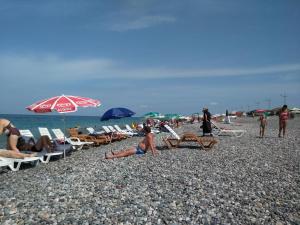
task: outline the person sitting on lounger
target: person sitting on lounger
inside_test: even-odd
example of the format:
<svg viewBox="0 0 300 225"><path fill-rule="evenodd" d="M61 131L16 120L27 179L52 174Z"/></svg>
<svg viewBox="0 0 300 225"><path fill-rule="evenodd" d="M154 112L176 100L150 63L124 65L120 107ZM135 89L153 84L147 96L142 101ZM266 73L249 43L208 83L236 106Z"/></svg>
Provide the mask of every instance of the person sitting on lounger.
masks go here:
<svg viewBox="0 0 300 225"><path fill-rule="evenodd" d="M27 157L34 157L38 154L36 153L26 154L22 153L9 150L1 149L0 150L0 157L10 158L23 159Z"/></svg>
<svg viewBox="0 0 300 225"><path fill-rule="evenodd" d="M34 140L28 142L27 143L23 137L19 137L17 144L17 148L21 151L25 151L40 152L45 148L48 153L54 151L54 147L51 142L50 138L46 135L44 135L40 137L36 143L34 143Z"/></svg>
<svg viewBox="0 0 300 225"><path fill-rule="evenodd" d="M4 133L6 134L7 138L7 149L10 150L17 152L19 152L19 150L17 147L17 145L18 139L21 135L19 131L9 120L5 119L0 119L0 135Z"/></svg>
<svg viewBox="0 0 300 225"><path fill-rule="evenodd" d="M146 134L145 138L139 143L137 147L132 147L123 151L117 152L113 152L112 150L111 154L109 154L105 153L105 159L111 159L125 157L137 154L144 154L148 151L149 147L153 155L157 155L158 153L157 149L155 147L154 141L154 137L152 133L151 132L151 128L147 126L144 126L143 130Z"/></svg>
<svg viewBox="0 0 300 225"><path fill-rule="evenodd" d="M11 150L16 152L18 153L23 150L28 150L36 152L43 151L41 150L45 147L47 150L47 152L52 152L52 147L51 142L48 136L41 136L39 140L34 144L26 143L25 139L21 136L20 132L9 120L5 119L0 119L0 135L4 132L7 136L7 150Z"/></svg>

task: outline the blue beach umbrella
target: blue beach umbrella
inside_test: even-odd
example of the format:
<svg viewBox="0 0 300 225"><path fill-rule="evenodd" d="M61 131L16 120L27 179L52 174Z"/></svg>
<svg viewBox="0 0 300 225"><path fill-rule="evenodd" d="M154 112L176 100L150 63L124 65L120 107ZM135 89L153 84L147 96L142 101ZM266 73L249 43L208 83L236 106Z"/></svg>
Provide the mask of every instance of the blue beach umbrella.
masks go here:
<svg viewBox="0 0 300 225"><path fill-rule="evenodd" d="M118 119L126 117L130 117L136 113L126 108L122 108L118 107L120 108L112 108L105 112L101 118L101 121L105 121L111 119Z"/></svg>

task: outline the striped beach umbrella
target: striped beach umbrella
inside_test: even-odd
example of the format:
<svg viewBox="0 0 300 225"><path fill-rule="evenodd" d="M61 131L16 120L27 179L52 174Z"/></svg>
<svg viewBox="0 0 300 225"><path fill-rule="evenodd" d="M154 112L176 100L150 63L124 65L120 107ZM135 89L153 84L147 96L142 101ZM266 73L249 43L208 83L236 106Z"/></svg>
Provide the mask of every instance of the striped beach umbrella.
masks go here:
<svg viewBox="0 0 300 225"><path fill-rule="evenodd" d="M59 113L69 113L77 111L78 106L79 107L96 107L100 106L100 101L98 100L93 99L85 97L74 96L70 95L60 95L62 96L57 96L47 99L39 101L25 108L31 111L33 111L37 113L46 113L56 111Z"/></svg>
<svg viewBox="0 0 300 225"><path fill-rule="evenodd" d="M56 112L65 114L66 113L76 112L78 107L96 107L100 106L100 101L98 100L93 99L85 97L74 96L70 95L60 95L62 96L57 96L39 101L25 108L36 113L43 113ZM65 118L63 118L64 124L64 133L66 133L66 129ZM67 141L64 141L64 158L65 156L65 142Z"/></svg>

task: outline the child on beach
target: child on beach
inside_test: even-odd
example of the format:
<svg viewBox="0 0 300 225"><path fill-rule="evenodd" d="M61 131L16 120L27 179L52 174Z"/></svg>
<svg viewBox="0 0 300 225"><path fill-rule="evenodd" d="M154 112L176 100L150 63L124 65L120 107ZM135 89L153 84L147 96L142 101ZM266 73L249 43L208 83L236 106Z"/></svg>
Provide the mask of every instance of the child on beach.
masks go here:
<svg viewBox="0 0 300 225"><path fill-rule="evenodd" d="M125 157L137 154L145 154L150 147L150 149L153 155L157 155L158 153L157 149L155 148L154 141L154 137L152 133L151 132L151 128L147 126L145 126L144 125L143 130L146 134L145 138L139 143L137 147L132 147L123 151L115 152L111 151L111 153L110 155L106 153L105 154L105 159L111 159Z"/></svg>
<svg viewBox="0 0 300 225"><path fill-rule="evenodd" d="M267 119L265 115L263 113L262 116L261 114L259 118L260 124L260 130L259 135L262 139L263 136L264 138L265 128L267 124Z"/></svg>

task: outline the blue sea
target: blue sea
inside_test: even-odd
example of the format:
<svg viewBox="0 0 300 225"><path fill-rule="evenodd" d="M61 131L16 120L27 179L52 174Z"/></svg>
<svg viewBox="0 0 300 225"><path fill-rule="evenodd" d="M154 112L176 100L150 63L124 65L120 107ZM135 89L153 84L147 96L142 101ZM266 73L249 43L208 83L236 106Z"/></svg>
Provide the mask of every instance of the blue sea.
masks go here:
<svg viewBox="0 0 300 225"><path fill-rule="evenodd" d="M38 131L38 127L47 127L48 129L59 128L63 130L65 125L67 129L71 127L79 127L82 131L86 132L86 127L93 127L97 130L102 130L102 125L113 125L117 124L121 126L135 122L139 123L143 121L143 117L132 117L124 118L116 120L100 121L100 116L87 116L55 115L24 115L4 114L0 114L0 118L4 118L7 119L13 123L13 125L19 129L29 129L37 139L40 136ZM4 134L0 136L0 148L6 148L6 137Z"/></svg>

